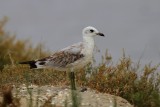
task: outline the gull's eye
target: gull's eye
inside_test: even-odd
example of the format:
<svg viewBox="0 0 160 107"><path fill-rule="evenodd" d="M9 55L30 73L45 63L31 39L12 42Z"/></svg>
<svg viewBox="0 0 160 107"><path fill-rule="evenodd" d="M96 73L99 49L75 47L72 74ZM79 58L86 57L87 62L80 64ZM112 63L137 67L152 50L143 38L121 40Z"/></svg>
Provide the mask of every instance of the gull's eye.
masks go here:
<svg viewBox="0 0 160 107"><path fill-rule="evenodd" d="M92 29L89 31L92 33L95 31Z"/></svg>

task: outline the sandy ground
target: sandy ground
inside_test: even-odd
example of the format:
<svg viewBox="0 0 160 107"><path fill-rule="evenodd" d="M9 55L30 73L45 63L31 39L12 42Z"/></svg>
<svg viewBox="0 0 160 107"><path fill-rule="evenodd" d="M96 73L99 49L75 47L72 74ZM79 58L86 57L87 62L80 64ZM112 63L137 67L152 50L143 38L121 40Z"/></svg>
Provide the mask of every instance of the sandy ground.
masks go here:
<svg viewBox="0 0 160 107"><path fill-rule="evenodd" d="M120 97L108 94L101 93L97 92L94 90L87 88L87 90L83 92L79 91L82 90L79 88L75 91L71 91L69 87L58 87L52 86L46 85L48 86L43 86L39 87L35 85L32 85L27 88L25 84L24 84L20 86L15 88L15 86L12 91L14 97L19 98L20 98L20 101L21 107L27 107L31 105L33 106L37 106L39 107L45 104L48 105L46 104L52 105L56 107L63 107L66 105L69 107L72 105L72 99L71 95L74 95L70 93L72 93L76 94L77 97L74 97L74 99L78 99L78 103L80 104L80 107L133 107L132 105L128 103L128 101ZM0 99L2 100L2 96Z"/></svg>

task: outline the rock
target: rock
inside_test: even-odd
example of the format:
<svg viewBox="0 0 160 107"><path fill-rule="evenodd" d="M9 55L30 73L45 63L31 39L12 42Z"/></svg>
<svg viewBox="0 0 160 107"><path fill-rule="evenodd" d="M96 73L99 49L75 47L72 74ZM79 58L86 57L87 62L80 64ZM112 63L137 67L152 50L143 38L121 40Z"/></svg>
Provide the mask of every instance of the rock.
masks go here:
<svg viewBox="0 0 160 107"><path fill-rule="evenodd" d="M13 91L13 96L18 96L16 97L20 98L21 107L28 107L28 104L32 104L32 106L38 105L39 107L45 104L55 105L57 107L62 107L66 105L70 106L71 105L72 105L71 91L69 87L61 87L47 86L49 85L39 87L35 85L27 86L29 87L28 90L25 84L24 84L17 88L14 88ZM122 98L121 97L103 93L99 93L94 90L88 88L84 90L86 91L81 92L80 89L79 89L73 93L77 94L77 96L76 97L80 103L80 107L116 107L134 107L128 101ZM28 92L29 91L31 92Z"/></svg>

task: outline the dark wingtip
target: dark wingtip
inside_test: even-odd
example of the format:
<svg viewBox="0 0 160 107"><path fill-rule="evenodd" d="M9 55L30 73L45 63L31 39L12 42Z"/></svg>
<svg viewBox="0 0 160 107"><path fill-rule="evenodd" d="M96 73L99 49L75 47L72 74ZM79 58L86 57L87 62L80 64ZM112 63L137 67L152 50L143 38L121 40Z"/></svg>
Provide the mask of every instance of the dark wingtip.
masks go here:
<svg viewBox="0 0 160 107"><path fill-rule="evenodd" d="M24 62L19 62L19 64L29 64L30 68L30 69L37 68L36 63L35 65L36 61L26 61Z"/></svg>

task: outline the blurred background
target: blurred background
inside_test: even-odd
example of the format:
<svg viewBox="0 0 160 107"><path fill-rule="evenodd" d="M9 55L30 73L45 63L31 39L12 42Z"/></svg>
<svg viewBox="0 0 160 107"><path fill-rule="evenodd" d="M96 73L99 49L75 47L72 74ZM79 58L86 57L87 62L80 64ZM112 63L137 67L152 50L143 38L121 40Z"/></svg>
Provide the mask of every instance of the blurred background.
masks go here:
<svg viewBox="0 0 160 107"><path fill-rule="evenodd" d="M21 39L30 39L34 45L41 43L45 45L46 50L50 50L52 52L82 40L82 36L81 33L83 28L87 26L92 26L96 27L99 31L104 33L107 36L104 38L96 38L95 42L97 46L101 53L96 53L96 60L100 62L101 55L105 53L106 49L108 49L108 51L112 56L115 63L122 55L122 51L124 47L127 56L129 55L135 62L141 59L142 65L151 61L154 63L159 63L160 57L160 8L160 0L81 0L77 1L73 0L35 0L14 0L10 1L2 0L0 2L0 16L1 20L5 15L10 19L5 27L5 29L16 35L16 38Z"/></svg>

